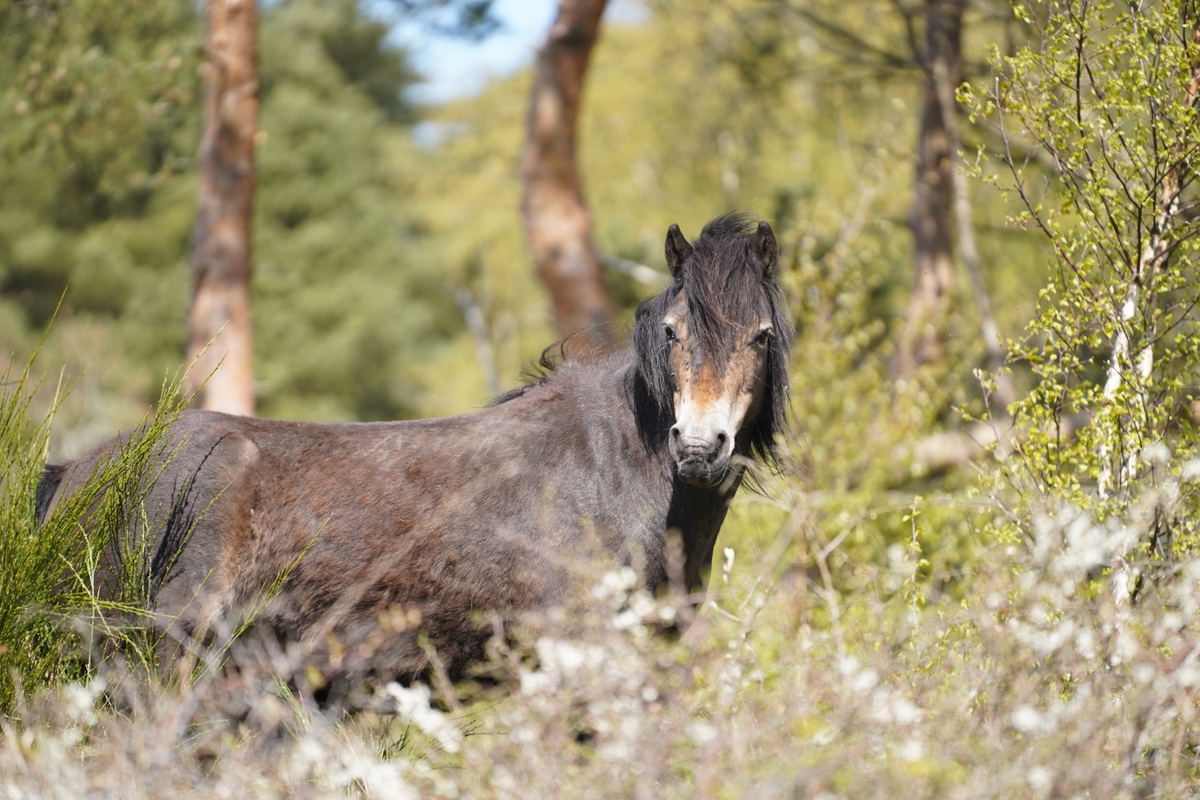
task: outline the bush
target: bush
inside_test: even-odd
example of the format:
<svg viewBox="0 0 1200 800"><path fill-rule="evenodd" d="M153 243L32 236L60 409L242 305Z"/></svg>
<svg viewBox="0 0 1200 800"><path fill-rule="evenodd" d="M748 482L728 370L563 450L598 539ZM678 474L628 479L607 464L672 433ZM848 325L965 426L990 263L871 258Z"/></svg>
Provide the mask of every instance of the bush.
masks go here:
<svg viewBox="0 0 1200 800"><path fill-rule="evenodd" d="M130 435L119 441L110 455L77 491L62 500L44 523L37 519L37 484L42 477L53 416L64 394L60 383L50 415L38 421L29 417L33 394L42 383L31 378L32 358L16 377L7 369L0 378L0 461L5 467L0 479L0 563L4 563L4 578L0 583L0 714L10 714L21 691L32 693L91 676L96 666L90 651L94 635L101 630L109 644L123 643L126 653L152 667L153 643L149 628L135 623L146 615L146 553L116 537L125 521L137 518L139 506L169 455L164 432L184 407L178 380L164 383L159 409ZM98 581L99 564L106 554L119 551L116 586L102 587Z"/></svg>

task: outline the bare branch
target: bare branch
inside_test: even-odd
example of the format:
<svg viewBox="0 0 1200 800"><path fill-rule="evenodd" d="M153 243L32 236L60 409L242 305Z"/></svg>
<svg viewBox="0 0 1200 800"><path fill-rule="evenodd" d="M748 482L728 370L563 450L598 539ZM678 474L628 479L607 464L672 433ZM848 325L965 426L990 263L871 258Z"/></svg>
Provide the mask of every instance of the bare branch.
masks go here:
<svg viewBox="0 0 1200 800"><path fill-rule="evenodd" d="M630 278L640 283L650 286L665 286L671 282L670 276L666 273L643 264L616 256L601 256L603 264L606 269Z"/></svg>
<svg viewBox="0 0 1200 800"><path fill-rule="evenodd" d="M823 17L817 15L809 9L799 7L796 11L799 16L815 28L850 48L848 54L854 54L860 58L864 54L874 56L881 65L894 70L921 70L921 62L917 59L904 57L884 49L864 39L856 33Z"/></svg>

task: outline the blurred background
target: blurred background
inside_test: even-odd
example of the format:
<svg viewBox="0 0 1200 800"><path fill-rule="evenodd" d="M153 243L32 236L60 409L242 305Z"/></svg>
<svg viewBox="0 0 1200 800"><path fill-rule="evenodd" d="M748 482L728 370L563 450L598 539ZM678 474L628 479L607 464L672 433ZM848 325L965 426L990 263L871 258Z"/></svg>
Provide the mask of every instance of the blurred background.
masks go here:
<svg viewBox="0 0 1200 800"><path fill-rule="evenodd" d="M638 300L658 291L664 270L663 241L668 224L678 223L690 239L707 220L732 208L770 220L781 239L787 288L800 333L793 390L803 460L812 485L890 487L927 479L929 470L879 462L897 443L959 427L962 412L984 410L974 368L988 365L977 295L959 261L933 291L934 320L916 318L922 214L952 225L948 203L931 211L914 187L931 160L921 149L942 134L933 167L950 176L954 164L937 119L930 121L931 7L956 26L944 61L954 84L987 75L992 48L1011 49L1019 34L1011 10L998 3L921 3L895 0L849 4L821 0L614 0L607 7L585 76L575 157L618 327L625 327ZM497 3L279 0L258 7L259 107L251 285L255 391L260 416L347 421L448 415L479 408L563 333L557 327L524 233L521 154L526 136L535 51L544 43L559 6L553 0L502 0ZM204 8L175 0L4 3L0 29L0 358L21 362L40 345L46 390L79 380L56 420L52 457L69 457L138 420L157 398L163 379L184 365L203 115ZM1048 263L1041 239L1007 224L999 194L977 183L969 188L979 270L996 324L1002 336L1019 336ZM956 111L965 153L993 144L988 128ZM903 355L904 342L925 336L937 345ZM943 261L956 257L952 235L940 244Z"/></svg>

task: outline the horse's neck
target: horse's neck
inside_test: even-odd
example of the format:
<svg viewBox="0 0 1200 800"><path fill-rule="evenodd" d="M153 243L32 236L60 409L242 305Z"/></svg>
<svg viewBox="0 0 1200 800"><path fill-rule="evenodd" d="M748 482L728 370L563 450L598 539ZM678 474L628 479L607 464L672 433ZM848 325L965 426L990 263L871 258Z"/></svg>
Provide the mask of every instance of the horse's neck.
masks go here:
<svg viewBox="0 0 1200 800"><path fill-rule="evenodd" d="M681 531L684 559L684 578L689 592L701 588L703 575L711 562L717 536L728 510L729 503L741 482L739 477L724 492L719 488L710 488L691 486L676 479L666 526L667 530L677 530Z"/></svg>
<svg viewBox="0 0 1200 800"><path fill-rule="evenodd" d="M658 561L663 568L660 575L648 575L649 583L655 584L665 578L666 539L669 531L678 531L682 538L684 578L689 592L701 588L703 572L710 565L717 535L727 513L729 503L741 482L741 473L721 487L711 488L694 486L679 480L669 449L669 430L673 421L658 416L635 372L630 372L632 403L630 407L643 444L645 455L650 459L658 491L662 491L666 510L658 542L647 543L647 547L660 550L649 561Z"/></svg>

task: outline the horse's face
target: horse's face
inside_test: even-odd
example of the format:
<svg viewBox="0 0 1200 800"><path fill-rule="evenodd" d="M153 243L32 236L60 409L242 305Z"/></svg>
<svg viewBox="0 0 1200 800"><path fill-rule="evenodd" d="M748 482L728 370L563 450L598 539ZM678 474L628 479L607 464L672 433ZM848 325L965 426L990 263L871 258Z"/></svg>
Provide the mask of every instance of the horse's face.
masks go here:
<svg viewBox="0 0 1200 800"><path fill-rule="evenodd" d="M770 315L729 329L728 351L722 368L689 332L686 304L681 296L663 320L664 333L671 345L669 368L672 381L675 422L670 431L670 451L683 481L701 485L716 485L724 479L733 452L736 437L744 422L758 413L765 384L769 348L773 330Z"/></svg>
<svg viewBox="0 0 1200 800"><path fill-rule="evenodd" d="M762 223L745 249L693 249L674 225L667 237L667 258L680 290L661 318L662 335L670 349L668 363L675 421L669 432L669 447L680 477L689 484L718 485L726 475L740 430L758 415L767 383L772 339L776 334L769 295L778 247L769 225Z"/></svg>

